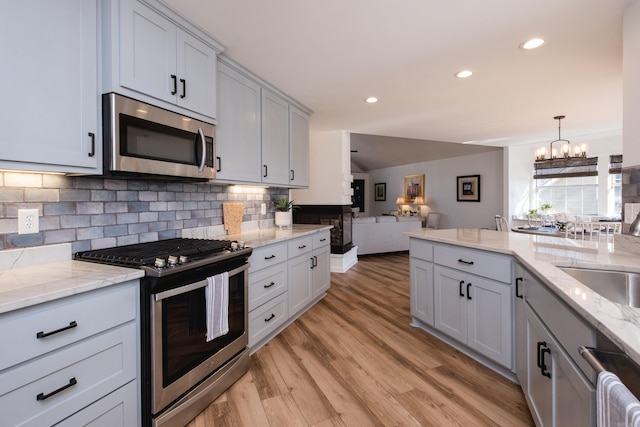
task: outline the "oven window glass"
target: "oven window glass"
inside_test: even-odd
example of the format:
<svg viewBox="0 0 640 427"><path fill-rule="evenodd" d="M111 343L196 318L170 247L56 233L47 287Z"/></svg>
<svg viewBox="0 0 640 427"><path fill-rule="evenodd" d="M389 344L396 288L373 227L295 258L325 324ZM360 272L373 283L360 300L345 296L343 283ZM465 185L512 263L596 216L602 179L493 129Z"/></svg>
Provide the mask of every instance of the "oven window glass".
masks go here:
<svg viewBox="0 0 640 427"><path fill-rule="evenodd" d="M163 342L162 346L163 356L163 387L167 386L219 351L242 335L245 330L244 317L244 272L229 277L229 333L206 343L206 312L205 291L204 287L168 298L162 301Z"/></svg>
<svg viewBox="0 0 640 427"><path fill-rule="evenodd" d="M201 146L198 134L184 130L126 115L120 113L120 154L124 156L156 160L191 165L197 165L201 156ZM204 137L208 147L212 146L214 140L210 137ZM206 152L212 152L209 147Z"/></svg>

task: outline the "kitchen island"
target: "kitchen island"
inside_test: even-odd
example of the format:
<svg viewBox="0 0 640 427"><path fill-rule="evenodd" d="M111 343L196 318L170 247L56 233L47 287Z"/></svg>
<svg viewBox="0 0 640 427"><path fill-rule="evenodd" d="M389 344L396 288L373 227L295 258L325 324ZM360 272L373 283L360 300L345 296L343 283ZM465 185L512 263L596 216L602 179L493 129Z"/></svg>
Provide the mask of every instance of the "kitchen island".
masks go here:
<svg viewBox="0 0 640 427"><path fill-rule="evenodd" d="M618 235L614 240L582 241L478 229L452 229L448 230L423 230L418 233L407 233L411 239L411 304L412 324L425 330L521 385L533 417L538 425L595 425L595 386L598 372L581 356L580 346L595 347L626 354L636 365L640 364L640 309L612 302L562 271L564 267L640 273L638 238ZM633 379L637 374L627 375L621 379Z"/></svg>

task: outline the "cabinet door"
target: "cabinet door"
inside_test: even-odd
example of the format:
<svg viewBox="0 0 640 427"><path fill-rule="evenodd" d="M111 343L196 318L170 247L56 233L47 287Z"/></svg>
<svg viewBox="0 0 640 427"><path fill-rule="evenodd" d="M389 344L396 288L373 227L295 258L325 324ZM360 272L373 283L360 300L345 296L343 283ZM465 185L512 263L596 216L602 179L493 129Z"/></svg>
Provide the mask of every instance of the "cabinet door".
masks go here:
<svg viewBox="0 0 640 427"><path fill-rule="evenodd" d="M538 426L552 426L553 416L553 387L552 378L543 375L538 363L541 359L541 351L544 347L548 348L551 344L551 337L537 317L528 307L526 313L527 347L528 360L527 375L527 385L526 394L532 416ZM550 372L554 369L550 354L545 356L546 371Z"/></svg>
<svg viewBox="0 0 640 427"><path fill-rule="evenodd" d="M512 368L512 327L513 323L511 313L511 287L505 284L490 281L473 275L468 275L466 283L468 307L468 344L471 348L510 369Z"/></svg>
<svg viewBox="0 0 640 427"><path fill-rule="evenodd" d="M284 99L276 95L265 89L262 89L262 174L261 180L264 183L288 186L290 182L289 178L290 174L289 165L289 105Z"/></svg>
<svg viewBox="0 0 640 427"><path fill-rule="evenodd" d="M97 8L95 0L62 0L54 2L44 2L36 0L23 0L4 3L0 19L3 36L0 45L0 55L6 62L0 69L0 89L4 107L0 116L0 167L49 171L68 172L101 173L99 159L101 149L98 107L99 103L97 66L98 62ZM90 156L93 144L95 154Z"/></svg>
<svg viewBox="0 0 640 427"><path fill-rule="evenodd" d="M309 116L301 110L291 105L289 110L290 142L290 182L291 186L300 187L309 187Z"/></svg>
<svg viewBox="0 0 640 427"><path fill-rule="evenodd" d="M434 326L434 292L433 263L411 257L410 262L411 294L410 298L411 302L411 315L421 321L430 326Z"/></svg>
<svg viewBox="0 0 640 427"><path fill-rule="evenodd" d="M178 78L177 105L212 118L216 118L216 76L217 56L215 51L204 43L184 31L177 29L177 74Z"/></svg>
<svg viewBox="0 0 640 427"><path fill-rule="evenodd" d="M218 63L218 125L216 129L217 169L216 179L225 180L253 182L261 182L261 94L259 85L223 63Z"/></svg>
<svg viewBox="0 0 640 427"><path fill-rule="evenodd" d="M515 282L514 286L515 300L514 306L515 316L515 372L522 389L526 393L527 383L527 369L528 361L527 346L526 315L524 297L524 288L526 285L526 274L524 269L518 264L515 265Z"/></svg>
<svg viewBox="0 0 640 427"><path fill-rule="evenodd" d="M312 284L314 298L319 296L326 292L330 287L330 245L325 246L325 247L313 250L313 255L315 264L312 272L313 286Z"/></svg>
<svg viewBox="0 0 640 427"><path fill-rule="evenodd" d="M313 264L313 260L311 253L288 260L288 286L289 316L293 317L303 308L310 303L312 299L311 280L311 267Z"/></svg>
<svg viewBox="0 0 640 427"><path fill-rule="evenodd" d="M595 405L595 390L592 384L588 382L580 371L561 350L552 348L553 364L554 391L555 411L555 425L560 427L573 425L580 426L591 426L595 425L596 416Z"/></svg>
<svg viewBox="0 0 640 427"><path fill-rule="evenodd" d="M176 67L176 53L177 27L170 21L137 1L125 1L121 3L120 46L120 85L167 102L175 103L178 86L178 79Z"/></svg>
<svg viewBox="0 0 640 427"><path fill-rule="evenodd" d="M435 305L434 312L435 316L434 323L435 328L455 339L463 343L467 343L467 315L466 278L466 274L444 267L434 266L434 295Z"/></svg>

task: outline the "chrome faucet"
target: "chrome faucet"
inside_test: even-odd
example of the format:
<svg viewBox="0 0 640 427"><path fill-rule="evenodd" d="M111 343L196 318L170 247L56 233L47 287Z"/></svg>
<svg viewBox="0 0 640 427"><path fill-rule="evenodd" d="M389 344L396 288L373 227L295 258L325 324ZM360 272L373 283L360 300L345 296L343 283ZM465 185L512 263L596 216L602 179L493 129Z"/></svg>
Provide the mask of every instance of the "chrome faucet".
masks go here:
<svg viewBox="0 0 640 427"><path fill-rule="evenodd" d="M637 216L630 226L629 230L629 234L635 236L640 236L640 211Z"/></svg>

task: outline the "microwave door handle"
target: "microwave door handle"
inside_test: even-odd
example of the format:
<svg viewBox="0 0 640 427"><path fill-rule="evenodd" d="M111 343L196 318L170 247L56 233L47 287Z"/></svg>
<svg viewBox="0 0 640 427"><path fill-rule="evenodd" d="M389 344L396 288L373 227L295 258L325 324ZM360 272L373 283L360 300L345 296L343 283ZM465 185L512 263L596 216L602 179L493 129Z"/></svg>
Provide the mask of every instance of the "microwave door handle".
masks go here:
<svg viewBox="0 0 640 427"><path fill-rule="evenodd" d="M202 153L200 163L198 168L198 172L202 172L205 163L206 157L206 143L204 134L202 128L198 128L198 132L200 136L201 142Z"/></svg>

